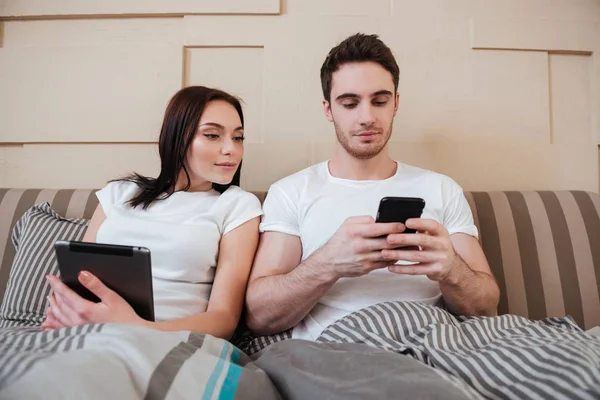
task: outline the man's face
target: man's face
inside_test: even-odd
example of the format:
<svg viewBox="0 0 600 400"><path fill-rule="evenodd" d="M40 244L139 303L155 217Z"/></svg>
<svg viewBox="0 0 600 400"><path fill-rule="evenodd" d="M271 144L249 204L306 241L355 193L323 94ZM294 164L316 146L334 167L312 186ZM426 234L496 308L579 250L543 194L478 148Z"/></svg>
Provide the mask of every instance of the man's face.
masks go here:
<svg viewBox="0 0 600 400"><path fill-rule="evenodd" d="M369 159L380 153L386 146L392 132L393 119L397 111L399 96L395 91L391 73L375 62L354 62L343 65L332 75L331 102L323 101L324 109L327 119L334 123L337 139L346 152L357 159Z"/></svg>

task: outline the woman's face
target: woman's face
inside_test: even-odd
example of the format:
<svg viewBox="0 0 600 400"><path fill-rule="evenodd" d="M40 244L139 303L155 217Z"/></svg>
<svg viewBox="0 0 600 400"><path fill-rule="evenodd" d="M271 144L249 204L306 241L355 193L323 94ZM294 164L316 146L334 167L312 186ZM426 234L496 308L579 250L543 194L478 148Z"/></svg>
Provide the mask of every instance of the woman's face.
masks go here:
<svg viewBox="0 0 600 400"><path fill-rule="evenodd" d="M244 132L240 118L235 108L227 102L222 100L215 100L207 104L202 115L194 138L188 150L186 165L191 180L189 191L209 190L213 183L222 184L229 184L238 168L243 156L244 148L243 144ZM185 172L181 171L180 179L186 184Z"/></svg>

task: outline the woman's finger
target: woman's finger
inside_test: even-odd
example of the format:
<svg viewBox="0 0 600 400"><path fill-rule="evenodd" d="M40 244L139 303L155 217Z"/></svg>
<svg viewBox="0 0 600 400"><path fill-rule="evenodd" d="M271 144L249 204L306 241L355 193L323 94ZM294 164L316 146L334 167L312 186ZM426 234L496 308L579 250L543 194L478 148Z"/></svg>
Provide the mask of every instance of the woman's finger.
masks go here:
<svg viewBox="0 0 600 400"><path fill-rule="evenodd" d="M71 317L67 311L68 307L60 306L56 296L51 296L50 299L53 314L56 320L61 324L65 326L72 326L77 324L73 321Z"/></svg>

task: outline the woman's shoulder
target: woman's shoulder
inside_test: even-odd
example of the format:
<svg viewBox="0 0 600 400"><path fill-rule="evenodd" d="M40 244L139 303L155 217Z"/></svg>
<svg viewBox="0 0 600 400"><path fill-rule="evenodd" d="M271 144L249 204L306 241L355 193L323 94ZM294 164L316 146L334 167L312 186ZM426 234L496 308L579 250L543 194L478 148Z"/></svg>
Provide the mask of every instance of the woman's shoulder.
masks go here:
<svg viewBox="0 0 600 400"><path fill-rule="evenodd" d="M112 205L123 204L129 201L137 194L140 189L138 185L134 182L126 180L114 180L116 181L111 181L96 193L103 206L108 204Z"/></svg>
<svg viewBox="0 0 600 400"><path fill-rule="evenodd" d="M226 234L237 227L249 220L256 217L260 217L263 213L261 204L257 196L236 186L232 186L222 193L218 201L218 206L215 211L220 217L222 234Z"/></svg>
<svg viewBox="0 0 600 400"><path fill-rule="evenodd" d="M237 186L231 185L226 191L222 193L220 197L219 202L224 205L226 204L231 205L242 204L248 206L256 207L260 208L261 206L260 201L256 195Z"/></svg>

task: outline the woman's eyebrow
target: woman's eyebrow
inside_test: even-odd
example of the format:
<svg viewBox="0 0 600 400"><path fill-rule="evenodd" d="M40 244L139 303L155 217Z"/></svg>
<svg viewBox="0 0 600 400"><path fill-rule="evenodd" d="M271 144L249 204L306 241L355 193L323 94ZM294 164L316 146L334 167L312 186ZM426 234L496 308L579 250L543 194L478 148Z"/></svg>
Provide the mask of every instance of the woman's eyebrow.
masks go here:
<svg viewBox="0 0 600 400"><path fill-rule="evenodd" d="M219 129L223 130L226 128L222 125L217 123L210 122L206 122L208 123L201 124L200 127L205 126L210 126L215 127Z"/></svg>
<svg viewBox="0 0 600 400"><path fill-rule="evenodd" d="M212 122L208 122L200 125L200 127L206 126L210 126L223 130L225 130L225 128L223 125L216 123ZM238 127L233 130L235 131L242 131L245 129L241 126L238 126Z"/></svg>

